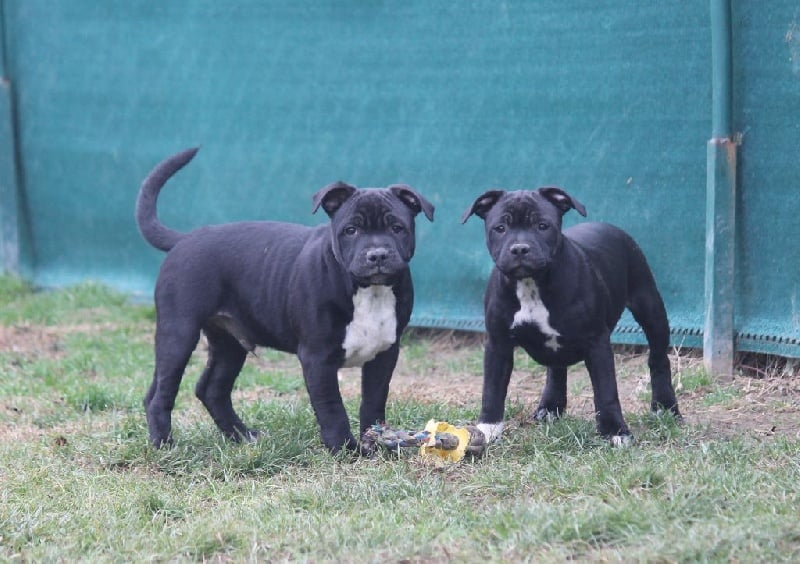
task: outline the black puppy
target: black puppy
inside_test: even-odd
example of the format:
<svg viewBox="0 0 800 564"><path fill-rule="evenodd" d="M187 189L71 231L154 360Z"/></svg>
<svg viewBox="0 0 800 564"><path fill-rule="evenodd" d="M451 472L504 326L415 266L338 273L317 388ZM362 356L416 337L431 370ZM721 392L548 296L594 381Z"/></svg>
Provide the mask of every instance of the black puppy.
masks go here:
<svg viewBox="0 0 800 564"><path fill-rule="evenodd" d="M166 228L157 220L156 199L166 181L193 158L197 149L183 151L159 164L144 181L137 200L136 219L143 237L153 246L168 253L162 265L155 289L157 320L155 339L155 376L144 401L151 440L156 447L171 441L171 413L185 367L203 331L210 345L207 364L195 391L223 434L233 440L254 438L258 433L246 427L232 407L231 391L248 353L260 345L297 354L325 446L333 453L343 448L358 450L338 388L337 370L344 366L362 366L362 398L359 415L361 432L384 418L389 384L397 360L399 337L410 319L414 293L408 264L415 250L414 217L421 212L432 221L434 207L408 185L394 185L384 189L361 190L337 181L314 194L312 213L322 206L332 222L315 227L275 222L245 222L203 227L186 234Z"/></svg>
<svg viewBox="0 0 800 564"><path fill-rule="evenodd" d="M484 219L487 245L495 264L485 295L485 325L488 336L485 348L482 408L478 425L490 441L502 432L505 399L513 364L513 349L521 345L533 359L547 367L546 383L534 419L544 420L561 416L567 405L567 367L584 360L592 382L598 432L618 445L630 440L630 432L623 418L618 395L610 336L625 307L629 308L637 322L642 326L650 348L649 357L653 410L665 409L680 417L672 382L668 356L669 326L664 305L645 257L631 237L617 227L601 223L583 223L561 232L562 216L571 208L586 216L584 205L557 187L546 187L533 191L513 191L491 190L478 197L462 218L463 224L473 213Z"/></svg>

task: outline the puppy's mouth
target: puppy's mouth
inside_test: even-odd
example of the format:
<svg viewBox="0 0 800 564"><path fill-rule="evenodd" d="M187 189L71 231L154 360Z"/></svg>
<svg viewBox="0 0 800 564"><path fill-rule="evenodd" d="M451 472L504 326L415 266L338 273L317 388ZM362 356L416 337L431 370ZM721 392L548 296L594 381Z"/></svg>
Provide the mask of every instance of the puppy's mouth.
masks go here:
<svg viewBox="0 0 800 564"><path fill-rule="evenodd" d="M499 269L510 278L514 280L520 280L526 278L535 278L544 273L547 269L547 261L539 261L535 263L528 262L508 264Z"/></svg>
<svg viewBox="0 0 800 564"><path fill-rule="evenodd" d="M363 286L376 285L390 285L398 278L399 273L393 270L391 271L383 267L377 267L366 273L353 273L354 277L358 284Z"/></svg>
<svg viewBox="0 0 800 564"><path fill-rule="evenodd" d="M527 266L521 265L522 266L517 266L511 269L510 274L512 278L518 280L531 277L535 271L531 268Z"/></svg>
<svg viewBox="0 0 800 564"><path fill-rule="evenodd" d="M355 281L361 286L376 285L385 285L394 283L407 269L408 265L396 252L392 252L382 247L371 249L355 257L351 263L349 270Z"/></svg>
<svg viewBox="0 0 800 564"><path fill-rule="evenodd" d="M386 285L390 283L394 280L395 276L384 273L378 273L367 277L365 281L370 285Z"/></svg>

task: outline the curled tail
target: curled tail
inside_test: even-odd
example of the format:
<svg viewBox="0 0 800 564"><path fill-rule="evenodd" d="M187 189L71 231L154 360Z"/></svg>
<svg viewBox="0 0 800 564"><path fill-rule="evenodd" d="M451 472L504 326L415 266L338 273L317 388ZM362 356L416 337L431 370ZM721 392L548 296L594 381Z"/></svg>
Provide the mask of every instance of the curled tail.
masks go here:
<svg viewBox="0 0 800 564"><path fill-rule="evenodd" d="M159 250L168 251L183 237L182 233L168 228L158 221L156 202L160 191L169 178L193 159L199 148L192 148L183 151L164 160L155 167L143 182L137 199L135 215L137 224L141 234L146 241Z"/></svg>

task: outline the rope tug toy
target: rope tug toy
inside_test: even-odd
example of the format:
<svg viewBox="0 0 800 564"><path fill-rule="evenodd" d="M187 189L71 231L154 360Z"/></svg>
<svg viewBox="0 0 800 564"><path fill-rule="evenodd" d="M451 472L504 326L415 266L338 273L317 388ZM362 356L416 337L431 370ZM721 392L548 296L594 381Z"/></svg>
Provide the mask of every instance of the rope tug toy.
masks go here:
<svg viewBox="0 0 800 564"><path fill-rule="evenodd" d="M458 462L468 453L474 456L480 456L486 448L486 436L476 426L457 427L448 423L431 419L423 431L413 432L392 429L384 423L374 425L365 432L362 437L362 442L368 446L379 445L395 452L401 448L414 447L420 447L420 456L424 458L431 458L437 461Z"/></svg>

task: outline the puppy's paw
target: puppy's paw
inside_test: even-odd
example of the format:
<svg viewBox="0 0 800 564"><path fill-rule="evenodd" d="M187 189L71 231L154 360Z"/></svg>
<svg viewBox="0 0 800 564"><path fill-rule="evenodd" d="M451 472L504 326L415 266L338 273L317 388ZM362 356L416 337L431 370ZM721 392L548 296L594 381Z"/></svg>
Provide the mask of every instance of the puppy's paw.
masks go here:
<svg viewBox="0 0 800 564"><path fill-rule="evenodd" d="M619 448L624 448L628 447L632 445L634 441L633 435L628 433L629 434L612 435L614 436L609 437L609 442L612 447Z"/></svg>
<svg viewBox="0 0 800 564"><path fill-rule="evenodd" d="M260 431L256 429L247 429L242 435L242 441L250 443L255 442L259 440L259 439L268 435L268 433Z"/></svg>
<svg viewBox="0 0 800 564"><path fill-rule="evenodd" d="M655 415L660 417L662 416L671 415L674 419L676 423L680 424L684 424L684 419L678 408L677 404L673 404L670 408L665 408L662 404L655 402L651 402L651 410Z"/></svg>
<svg viewBox="0 0 800 564"><path fill-rule="evenodd" d="M260 430L246 428L242 429L237 428L228 432L222 432L226 439L234 443L253 443L263 436L266 436L266 433L262 433Z"/></svg>
<svg viewBox="0 0 800 564"><path fill-rule="evenodd" d="M552 410L545 408L547 407L540 406L534 413L530 418L532 422L539 423L547 423L549 424L554 422L560 418L560 414L558 410Z"/></svg>
<svg viewBox="0 0 800 564"><path fill-rule="evenodd" d="M364 452L359 442L348 432L348 436L339 440L334 440L323 438L323 442L330 453L332 455L338 459L344 460L347 459L355 459L361 456Z"/></svg>
<svg viewBox="0 0 800 564"><path fill-rule="evenodd" d="M483 436L485 446L492 443L500 439L504 428L504 422L494 423L488 423L480 422L475 427Z"/></svg>
<svg viewBox="0 0 800 564"><path fill-rule="evenodd" d="M150 442L155 449L168 449L174 446L174 438L170 435L165 438L155 437L151 437Z"/></svg>

